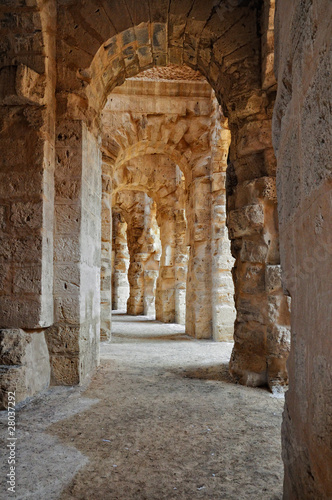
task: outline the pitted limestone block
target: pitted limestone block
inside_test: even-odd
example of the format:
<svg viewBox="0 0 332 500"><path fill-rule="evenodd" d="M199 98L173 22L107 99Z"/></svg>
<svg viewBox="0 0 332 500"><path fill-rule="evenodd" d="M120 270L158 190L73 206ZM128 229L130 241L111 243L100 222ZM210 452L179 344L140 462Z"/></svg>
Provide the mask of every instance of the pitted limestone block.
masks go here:
<svg viewBox="0 0 332 500"><path fill-rule="evenodd" d="M50 355L68 354L66 355L74 354L79 352L79 326L61 325L55 325L46 330L46 339L48 346Z"/></svg>
<svg viewBox="0 0 332 500"><path fill-rule="evenodd" d="M16 294L31 294L29 293L39 294L41 293L42 285L42 269L40 265L35 265L30 265L19 267L15 269L13 279L13 292Z"/></svg>
<svg viewBox="0 0 332 500"><path fill-rule="evenodd" d="M239 284L241 291L247 294L254 294L261 293L265 291L265 270L263 264L255 263L244 263L241 269L241 274L239 280Z"/></svg>
<svg viewBox="0 0 332 500"><path fill-rule="evenodd" d="M51 385L76 385L80 383L79 364L79 359L77 356L73 358L68 357L61 355L51 355L51 365L52 369L51 374Z"/></svg>
<svg viewBox="0 0 332 500"><path fill-rule="evenodd" d="M264 307L262 307L262 296L256 295L248 295L244 296L240 296L236 298L237 316L237 321L240 323L256 322L264 325L266 321L266 311Z"/></svg>
<svg viewBox="0 0 332 500"><path fill-rule="evenodd" d="M252 235L259 232L263 229L264 225L264 210L262 205L257 204L255 205L248 205L238 209L230 211L227 224L229 231L231 239L238 238L248 235Z"/></svg>
<svg viewBox="0 0 332 500"><path fill-rule="evenodd" d="M62 263L66 263L79 262L80 258L80 243L76 238L68 236L61 237L56 237L54 243L54 258L55 262Z"/></svg>
<svg viewBox="0 0 332 500"><path fill-rule="evenodd" d="M241 262L266 262L266 257L268 253L268 248L267 244L260 244L255 241L243 239L241 248L240 252L240 256Z"/></svg>
<svg viewBox="0 0 332 500"><path fill-rule="evenodd" d="M291 301L290 297L283 296L282 290L279 290L279 293L272 295L268 295L267 302L268 307L267 311L267 315L268 319L271 324L275 324L284 325L290 328L290 305Z"/></svg>
<svg viewBox="0 0 332 500"><path fill-rule="evenodd" d="M10 325L11 327L18 328L22 327L34 329L35 328L49 326L49 322L42 317L42 305L40 295L38 296L31 294L28 301L26 297L16 296L14 301L12 296L0 296L0 325L5 326Z"/></svg>
<svg viewBox="0 0 332 500"><path fill-rule="evenodd" d="M239 132L239 143L237 148L239 156L244 156L261 151L267 148L271 148L272 140L272 128L270 120L261 120L257 121L248 122Z"/></svg>
<svg viewBox="0 0 332 500"><path fill-rule="evenodd" d="M10 329L6 330L0 330L0 361L2 374L0 400L0 409L5 408L7 403L7 392L15 392L16 399L16 403L20 402L40 392L49 386L50 378L50 366L48 349L45 339L44 332L27 333L19 329Z"/></svg>
<svg viewBox="0 0 332 500"><path fill-rule="evenodd" d="M78 233L80 229L81 219L81 208L76 204L67 204L58 204L55 208L55 220L56 230L57 234L69 234Z"/></svg>
<svg viewBox="0 0 332 500"><path fill-rule="evenodd" d="M66 200L71 201L77 200L80 192L80 181L76 179L57 179L57 182L55 184L55 196L58 201Z"/></svg>
<svg viewBox="0 0 332 500"><path fill-rule="evenodd" d="M275 324L271 326L268 326L267 331L267 339L269 346L273 346L272 355L282 355L286 352L288 355L290 348L290 330L289 326L284 326Z"/></svg>
<svg viewBox="0 0 332 500"><path fill-rule="evenodd" d="M67 323L71 325L79 324L81 319L80 312L80 307L81 303L79 294L78 289L75 294L60 296L55 296L54 307L55 321L60 322Z"/></svg>
<svg viewBox="0 0 332 500"><path fill-rule="evenodd" d="M54 295L60 295L66 292L69 294L76 293L80 283L80 267L78 263L76 264L70 264L58 265L56 268L56 273L54 277Z"/></svg>
<svg viewBox="0 0 332 500"><path fill-rule="evenodd" d="M27 334L21 330L17 329L5 329L0 331L0 364L5 365L20 365L24 363L24 359L26 355L27 346L31 340L31 336Z"/></svg>
<svg viewBox="0 0 332 500"><path fill-rule="evenodd" d="M32 202L17 202L12 204L11 210L11 214L10 219L13 225L18 228L34 229L42 227L43 207L42 202Z"/></svg>
<svg viewBox="0 0 332 500"><path fill-rule="evenodd" d="M281 273L281 266L279 265L267 265L266 268L265 281L266 279L266 289L268 293L273 293L271 292L280 291L282 288Z"/></svg>
<svg viewBox="0 0 332 500"><path fill-rule="evenodd" d="M77 146L77 148L70 144L71 141L79 141L80 137L80 131L75 126L74 130L76 133L73 137L65 126L61 130L58 135L59 141L59 146L56 150L55 188L56 192L59 188L57 184L61 184L66 181L69 182L73 178L77 183L77 194L79 197L80 193L81 181L79 180L82 166L82 155Z"/></svg>

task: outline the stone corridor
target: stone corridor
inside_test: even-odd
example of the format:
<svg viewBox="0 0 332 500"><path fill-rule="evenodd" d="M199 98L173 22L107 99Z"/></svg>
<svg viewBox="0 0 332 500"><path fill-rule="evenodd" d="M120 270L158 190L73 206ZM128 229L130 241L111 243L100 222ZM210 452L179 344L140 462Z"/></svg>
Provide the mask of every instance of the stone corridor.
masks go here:
<svg viewBox="0 0 332 500"><path fill-rule="evenodd" d="M17 418L17 464L3 463L3 478L17 474L15 498L138 499L237 499L332 500L332 172L331 66L332 0L1 0L0 9L0 409ZM115 314L112 325L112 310L126 310L132 317ZM282 479L280 437L284 470Z"/></svg>
<svg viewBox="0 0 332 500"><path fill-rule="evenodd" d="M182 499L273 500L282 499L282 473L280 429L283 400L274 398L268 391L233 384L228 372L228 364L232 347L231 343L192 339L184 334L184 327L176 324L163 324L145 316L127 316L118 311L113 317L113 341L101 343L101 364L90 384L80 388L57 387L37 398L20 411L18 418L18 499L32 498L36 500L70 499L141 500Z"/></svg>

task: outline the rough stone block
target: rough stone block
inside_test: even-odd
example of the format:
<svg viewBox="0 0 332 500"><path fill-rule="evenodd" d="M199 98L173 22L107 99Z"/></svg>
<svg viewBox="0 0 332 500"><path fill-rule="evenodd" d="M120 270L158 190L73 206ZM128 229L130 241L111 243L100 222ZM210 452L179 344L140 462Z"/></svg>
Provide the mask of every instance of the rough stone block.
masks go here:
<svg viewBox="0 0 332 500"><path fill-rule="evenodd" d="M271 148L272 142L272 126L270 120L261 120L259 121L249 122L240 130L239 135L238 153L240 157L241 156L249 155L263 150L267 148Z"/></svg>
<svg viewBox="0 0 332 500"><path fill-rule="evenodd" d="M248 205L236 210L234 210L229 213L227 226L228 226L230 237L232 239L254 234L259 232L263 229L264 225L264 210L262 205L256 204L258 205Z"/></svg>
<svg viewBox="0 0 332 500"><path fill-rule="evenodd" d="M42 227L43 207L42 202L18 202L12 204L11 211L11 215L10 219L14 227L20 228L35 229Z"/></svg>
<svg viewBox="0 0 332 500"><path fill-rule="evenodd" d="M51 361L51 385L77 385L80 383L79 364L79 358L77 357L71 358L69 357L52 355L50 359Z"/></svg>
<svg viewBox="0 0 332 500"><path fill-rule="evenodd" d="M27 333L19 329L11 329L9 330L0 330L0 360L1 382L0 406L3 410L7 405L7 396L8 392L15 392L16 400L16 404L40 392L49 386L50 378L50 367L49 356L44 334L44 332Z"/></svg>
<svg viewBox="0 0 332 500"><path fill-rule="evenodd" d="M42 294L42 269L40 265L30 265L28 266L16 267L15 269L13 281L13 290L14 294Z"/></svg>
<svg viewBox="0 0 332 500"><path fill-rule="evenodd" d="M281 273L281 266L279 265L267 265L266 268L265 281L266 279L266 289L268 293L273 293L271 292L280 291L282 288Z"/></svg>

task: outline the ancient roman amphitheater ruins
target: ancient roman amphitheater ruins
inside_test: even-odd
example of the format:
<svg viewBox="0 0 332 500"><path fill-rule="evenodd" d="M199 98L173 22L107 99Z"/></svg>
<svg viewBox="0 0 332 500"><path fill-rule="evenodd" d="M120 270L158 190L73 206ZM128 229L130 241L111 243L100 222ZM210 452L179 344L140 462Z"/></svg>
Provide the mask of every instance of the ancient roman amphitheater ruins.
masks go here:
<svg viewBox="0 0 332 500"><path fill-rule="evenodd" d="M328 0L41 0L2 0L0 50L0 177L0 355L2 423L6 424L9 393L15 392L17 431L16 497L3 485L0 498L155 499L274 499L307 500L332 499L332 292L331 59L332 3ZM147 438L135 449L136 462L132 462L130 435L124 437L115 463L115 439L127 431ZM44 448L29 438L35 426L44 432ZM213 423L194 433L213 410ZM148 397L144 411L140 391L145 383ZM159 439L147 440L159 421ZM167 469L177 453L180 458L172 473ZM173 422L166 428L156 408ZM216 458L208 480L202 472ZM122 477L119 463L132 465ZM236 464L247 455L240 475ZM91 464L104 473L97 480ZM241 450L237 459L230 458L236 446ZM277 413L274 435L268 429ZM213 433L213 451L206 445ZM62 470L54 449L63 460ZM3 476L9 471L5 460ZM280 457L281 433L283 466Z"/></svg>

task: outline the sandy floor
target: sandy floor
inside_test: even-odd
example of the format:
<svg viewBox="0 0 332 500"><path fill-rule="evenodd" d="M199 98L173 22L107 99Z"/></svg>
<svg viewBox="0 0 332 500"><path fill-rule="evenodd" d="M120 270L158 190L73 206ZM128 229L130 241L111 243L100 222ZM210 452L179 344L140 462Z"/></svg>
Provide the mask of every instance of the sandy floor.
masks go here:
<svg viewBox="0 0 332 500"><path fill-rule="evenodd" d="M248 388L233 384L229 376L227 367L232 345L228 343L217 343L193 340L186 337L182 326L161 324L142 317L130 317L119 314L114 317L114 333L112 343L101 346L101 365L89 386L81 388L54 388L21 409L18 414L17 470L17 494L3 494L6 485L0 484L0 498L47 500L57 499L148 500L175 499L276 500L282 497L282 463L280 457L280 429L283 400L273 398L266 390ZM7 464L2 459L0 476L3 482L7 471ZM6 423L6 414L2 411L1 422ZM1 449L6 449L3 441Z"/></svg>

